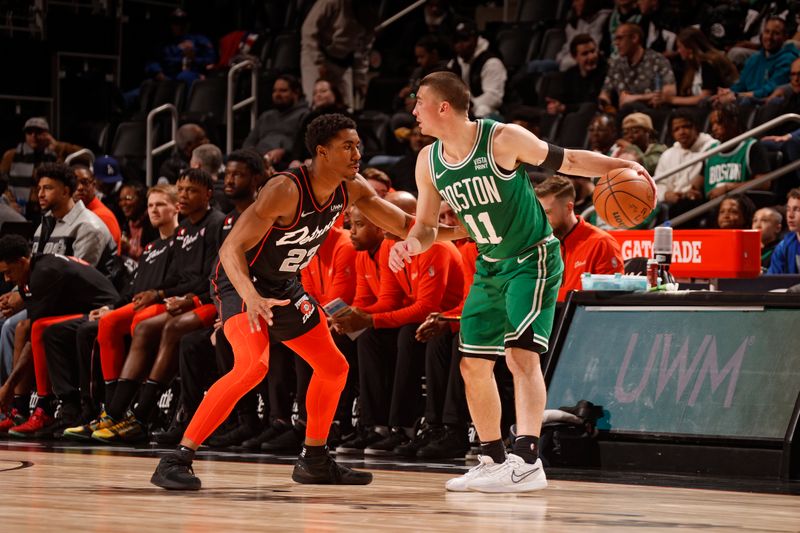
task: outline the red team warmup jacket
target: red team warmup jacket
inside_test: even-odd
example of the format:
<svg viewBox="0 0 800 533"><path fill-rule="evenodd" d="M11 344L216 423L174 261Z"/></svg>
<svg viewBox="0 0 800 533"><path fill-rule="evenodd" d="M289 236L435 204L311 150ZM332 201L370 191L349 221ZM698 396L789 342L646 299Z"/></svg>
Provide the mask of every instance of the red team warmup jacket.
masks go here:
<svg viewBox="0 0 800 533"><path fill-rule="evenodd" d="M585 272L596 274L606 274L623 273L624 269L620 245L615 238L605 231L585 221L582 217L578 216L578 222L566 236L561 239L561 254L564 264L564 270L562 284L558 294L558 301L564 301L566 294L572 290L581 290L581 275Z"/></svg>
<svg viewBox="0 0 800 533"><path fill-rule="evenodd" d="M468 239L463 239L454 242L461 256L462 264L462 269L464 276L464 289L462 298L458 305L454 308L444 310L442 314L449 316L457 316L462 314L465 301L469 293L469 290L472 284L476 270L476 260L479 254L475 242ZM454 333L458 331L460 322L450 322L451 329Z"/></svg>
<svg viewBox="0 0 800 533"><path fill-rule="evenodd" d="M357 296L356 301L366 301L364 290L373 283L374 276L378 275L380 283L375 304L360 309L373 315L374 328L396 328L404 325L423 322L430 313L454 308L462 301L464 287L464 277L460 252L452 243L436 242L428 251L412 258L412 262L395 274L388 266L388 251L394 243L386 239L377 254L378 269L374 268L375 262L371 260L366 252L361 252L356 264L367 268L358 272L361 291ZM370 259L369 264L364 260L364 256Z"/></svg>
<svg viewBox="0 0 800 533"><path fill-rule="evenodd" d="M368 251L360 251L356 252L356 292L352 306L366 311L376 304L380 290L380 273L379 264L388 262L389 251L394 242L387 239L384 239L374 257L371 256ZM404 305L408 305L407 301Z"/></svg>

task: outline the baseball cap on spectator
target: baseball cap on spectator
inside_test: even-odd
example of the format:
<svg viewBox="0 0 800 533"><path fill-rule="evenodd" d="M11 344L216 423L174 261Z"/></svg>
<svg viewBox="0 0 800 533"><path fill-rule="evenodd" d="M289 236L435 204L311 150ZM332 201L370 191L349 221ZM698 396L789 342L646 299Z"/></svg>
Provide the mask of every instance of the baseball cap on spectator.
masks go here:
<svg viewBox="0 0 800 533"><path fill-rule="evenodd" d="M122 181L123 177L121 173L119 164L115 158L108 156L103 156L96 159L93 165L93 173L98 180L104 183L116 183Z"/></svg>
<svg viewBox="0 0 800 533"><path fill-rule="evenodd" d="M649 131L654 131L652 120L647 114L636 112L638 113L631 113L624 118L622 125L623 129L635 127L640 127Z"/></svg>
<svg viewBox="0 0 800 533"><path fill-rule="evenodd" d="M49 125L46 119L42 117L32 117L27 120L24 125L23 130L24 132L28 132L30 130L37 129L47 131L49 131Z"/></svg>
<svg viewBox="0 0 800 533"><path fill-rule="evenodd" d="M456 42L460 41L464 41L478 34L478 30L477 26L475 22L470 20L462 20L456 25L453 40Z"/></svg>

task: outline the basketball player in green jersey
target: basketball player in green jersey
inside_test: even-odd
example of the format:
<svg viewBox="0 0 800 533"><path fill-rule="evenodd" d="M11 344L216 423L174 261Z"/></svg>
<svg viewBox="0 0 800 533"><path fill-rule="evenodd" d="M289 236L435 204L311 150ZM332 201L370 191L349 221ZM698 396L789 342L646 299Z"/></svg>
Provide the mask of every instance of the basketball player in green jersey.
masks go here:
<svg viewBox="0 0 800 533"><path fill-rule="evenodd" d="M546 399L546 390L538 356L547 350L563 268L558 240L554 236L522 163L544 166L568 175L596 177L618 168L633 168L656 186L641 164L581 150L566 150L544 142L522 127L485 120L470 121L467 114L470 101L469 90L459 77L449 72L436 72L422 79L413 112L423 133L438 139L419 153L416 165L416 179L419 192L416 222L406 240L394 244L390 254L390 267L398 272L411 257L428 249L436 237L440 200L447 200L477 244L479 253L475 277L463 310L460 331L461 366L470 412L481 442L482 453L479 464L464 475L447 481L446 488L451 491L516 492L539 490L548 485L538 454L538 441ZM517 437L512 452L507 457L500 430L501 404L492 369L498 356L505 356L514 381Z"/></svg>

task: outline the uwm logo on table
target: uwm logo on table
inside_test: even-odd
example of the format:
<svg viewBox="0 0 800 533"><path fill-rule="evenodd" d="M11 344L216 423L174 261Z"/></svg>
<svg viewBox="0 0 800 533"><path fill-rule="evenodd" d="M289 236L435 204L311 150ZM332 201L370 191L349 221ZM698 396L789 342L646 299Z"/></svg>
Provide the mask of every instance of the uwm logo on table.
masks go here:
<svg viewBox="0 0 800 533"><path fill-rule="evenodd" d="M758 230L726 230L677 230L673 232L672 262L671 271L676 277L697 278L724 278L757 277L760 273L760 236ZM623 260L638 257L653 258L653 230L622 230L609 232L620 244Z"/></svg>
<svg viewBox="0 0 800 533"><path fill-rule="evenodd" d="M634 333L630 337L624 357L617 374L614 396L621 403L634 403L645 397L655 403L665 394L670 394L664 400L694 406L699 397L712 396L724 384L723 408L732 406L740 373L745 356L756 339L752 336L744 336L732 354L720 353L715 335L705 335L699 345L693 349L696 341L691 345L689 336L682 339L670 334L657 334L651 338L640 338L640 334ZM641 368L642 356L647 353L648 343L650 349L643 369ZM640 359L636 365L631 364L633 359ZM634 372L632 366L638 366Z"/></svg>

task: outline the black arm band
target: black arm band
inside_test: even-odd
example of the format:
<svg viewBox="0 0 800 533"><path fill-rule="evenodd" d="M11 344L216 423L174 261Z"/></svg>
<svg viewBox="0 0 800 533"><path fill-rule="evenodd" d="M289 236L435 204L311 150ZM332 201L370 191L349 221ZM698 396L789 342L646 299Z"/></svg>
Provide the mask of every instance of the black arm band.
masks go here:
<svg viewBox="0 0 800 533"><path fill-rule="evenodd" d="M548 143L547 142L548 149L548 153L541 166L547 168L557 171L561 168L564 158L564 149L558 146Z"/></svg>

